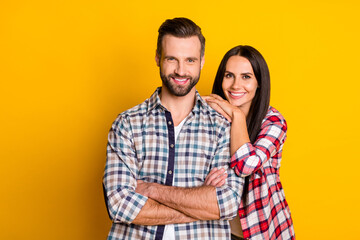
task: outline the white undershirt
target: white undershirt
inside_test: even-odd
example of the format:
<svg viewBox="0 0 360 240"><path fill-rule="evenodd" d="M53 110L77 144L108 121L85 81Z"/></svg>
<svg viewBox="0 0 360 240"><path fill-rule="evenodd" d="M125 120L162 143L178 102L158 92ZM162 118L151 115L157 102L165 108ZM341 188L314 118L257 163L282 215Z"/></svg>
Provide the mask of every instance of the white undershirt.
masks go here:
<svg viewBox="0 0 360 240"><path fill-rule="evenodd" d="M175 234L174 225L172 224L167 224L169 225L165 225L165 227L163 237L162 239L165 240L175 240ZM176 140L184 123L186 118L177 126L175 126L175 142L176 144Z"/></svg>

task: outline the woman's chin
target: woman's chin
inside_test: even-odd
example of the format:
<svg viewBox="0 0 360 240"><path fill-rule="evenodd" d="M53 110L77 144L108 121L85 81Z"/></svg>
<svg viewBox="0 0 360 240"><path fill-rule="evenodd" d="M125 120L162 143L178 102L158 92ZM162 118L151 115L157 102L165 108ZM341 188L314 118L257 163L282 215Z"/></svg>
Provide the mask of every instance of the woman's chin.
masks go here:
<svg viewBox="0 0 360 240"><path fill-rule="evenodd" d="M242 104L240 102L231 100L230 101L228 100L230 104L236 107L241 107Z"/></svg>

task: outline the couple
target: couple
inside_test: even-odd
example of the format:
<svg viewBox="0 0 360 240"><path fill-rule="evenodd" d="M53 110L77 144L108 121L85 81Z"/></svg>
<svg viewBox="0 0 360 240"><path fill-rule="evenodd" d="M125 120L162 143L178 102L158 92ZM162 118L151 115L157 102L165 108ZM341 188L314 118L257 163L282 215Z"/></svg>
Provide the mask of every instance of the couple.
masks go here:
<svg viewBox="0 0 360 240"><path fill-rule="evenodd" d="M103 181L105 199L109 214L113 222L108 239L286 239L295 239L290 213L279 178L279 171L282 149L287 129L285 120L277 110L269 106L270 88L270 78L266 62L258 51L249 46L237 46L226 53L220 64L213 87L213 94L202 98L195 89L204 63L205 40L199 27L187 18L176 18L166 21L160 26L155 60L161 71L162 86L146 101L120 114L111 127L108 138L107 157Z"/></svg>

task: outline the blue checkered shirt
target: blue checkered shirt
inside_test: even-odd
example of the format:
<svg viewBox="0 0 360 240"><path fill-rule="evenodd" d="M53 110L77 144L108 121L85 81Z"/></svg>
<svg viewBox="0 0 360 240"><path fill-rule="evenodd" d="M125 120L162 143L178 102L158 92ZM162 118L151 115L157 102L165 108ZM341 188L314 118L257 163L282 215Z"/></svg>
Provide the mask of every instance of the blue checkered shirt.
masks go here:
<svg viewBox="0 0 360 240"><path fill-rule="evenodd" d="M173 186L190 188L201 186L212 168L227 168L228 177L225 185L216 189L218 205L220 210L220 220L202 221L197 221L190 223L174 224L175 234L176 239L230 239L230 228L228 220L233 218L237 212L244 182L242 178L235 175L233 171L229 169L230 155L229 147L230 125L223 117L206 104L197 91L195 104L191 112L187 117L175 143L175 135L173 121L170 113L161 103L159 95L162 88L158 88L152 96L142 103L120 114L114 122L108 136L107 159L103 180L105 198L109 214L113 223L107 239L161 239L165 226L146 226L131 224L146 202L148 198L135 192L137 179Z"/></svg>

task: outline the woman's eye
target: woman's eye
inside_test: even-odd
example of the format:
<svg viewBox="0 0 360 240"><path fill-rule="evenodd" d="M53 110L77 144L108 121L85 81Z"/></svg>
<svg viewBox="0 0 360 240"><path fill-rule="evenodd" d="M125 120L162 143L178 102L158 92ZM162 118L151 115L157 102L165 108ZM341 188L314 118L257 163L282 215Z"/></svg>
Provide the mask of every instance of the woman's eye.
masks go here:
<svg viewBox="0 0 360 240"><path fill-rule="evenodd" d="M252 78L248 75L244 75L243 78L243 79L247 79Z"/></svg>
<svg viewBox="0 0 360 240"><path fill-rule="evenodd" d="M232 74L227 73L226 75L225 73L225 78L231 78L232 76Z"/></svg>

